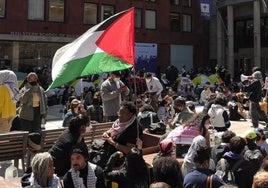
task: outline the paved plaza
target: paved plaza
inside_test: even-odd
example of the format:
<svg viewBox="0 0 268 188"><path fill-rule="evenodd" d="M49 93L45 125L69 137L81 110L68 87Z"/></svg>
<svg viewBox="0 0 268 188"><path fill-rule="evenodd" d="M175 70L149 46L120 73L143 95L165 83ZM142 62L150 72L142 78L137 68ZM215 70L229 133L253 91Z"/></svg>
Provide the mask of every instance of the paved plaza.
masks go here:
<svg viewBox="0 0 268 188"><path fill-rule="evenodd" d="M63 107L64 106L60 105L49 106L49 112L47 117L47 121L45 125L45 128L48 129L58 128L62 126L62 121L63 115L62 113ZM243 137L247 130L252 129L250 120L248 119L249 120L231 121L231 125L230 130L234 131L236 134ZM9 163L0 163L1 164L0 169L0 176L4 177L4 173L6 168L11 164ZM22 169L20 164L19 171L19 176L22 176ZM197 111L201 111L201 107L197 107ZM264 124L260 123L259 127L262 128Z"/></svg>

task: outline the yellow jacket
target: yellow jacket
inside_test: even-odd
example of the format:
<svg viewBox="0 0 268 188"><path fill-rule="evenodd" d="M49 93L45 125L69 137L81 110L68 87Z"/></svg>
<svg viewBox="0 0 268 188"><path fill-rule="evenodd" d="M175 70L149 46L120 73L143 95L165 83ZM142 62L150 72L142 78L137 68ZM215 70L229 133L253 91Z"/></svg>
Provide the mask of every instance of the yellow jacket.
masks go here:
<svg viewBox="0 0 268 188"><path fill-rule="evenodd" d="M16 105L12 100L10 93L6 85L0 85L0 118L8 118L12 117L16 115Z"/></svg>

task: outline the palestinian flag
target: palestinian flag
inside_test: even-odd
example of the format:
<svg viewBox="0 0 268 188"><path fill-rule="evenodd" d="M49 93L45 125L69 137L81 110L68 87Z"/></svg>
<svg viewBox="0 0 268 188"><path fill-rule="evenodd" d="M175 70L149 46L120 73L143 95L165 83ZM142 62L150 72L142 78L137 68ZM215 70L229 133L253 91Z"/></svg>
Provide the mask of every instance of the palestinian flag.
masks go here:
<svg viewBox="0 0 268 188"><path fill-rule="evenodd" d="M78 78L89 75L126 69L132 67L134 64L134 8L118 13L91 28L86 32L74 41L57 50L54 56L52 64L52 79L53 81L49 88L50 89L61 86Z"/></svg>

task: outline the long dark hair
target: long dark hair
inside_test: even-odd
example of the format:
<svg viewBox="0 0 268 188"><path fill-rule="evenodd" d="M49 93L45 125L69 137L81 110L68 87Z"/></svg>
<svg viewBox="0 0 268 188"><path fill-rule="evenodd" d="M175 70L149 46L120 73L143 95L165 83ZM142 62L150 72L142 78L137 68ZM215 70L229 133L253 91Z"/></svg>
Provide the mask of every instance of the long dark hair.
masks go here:
<svg viewBox="0 0 268 188"><path fill-rule="evenodd" d="M139 149L133 147L127 157L126 166L127 164L126 172L127 178L135 184L136 183L148 182L149 171L145 162Z"/></svg>

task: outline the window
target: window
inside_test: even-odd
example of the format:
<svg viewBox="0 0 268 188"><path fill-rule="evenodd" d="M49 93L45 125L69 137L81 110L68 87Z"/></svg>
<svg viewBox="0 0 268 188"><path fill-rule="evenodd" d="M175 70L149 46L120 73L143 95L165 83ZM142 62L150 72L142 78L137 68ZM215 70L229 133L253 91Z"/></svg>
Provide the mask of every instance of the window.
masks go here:
<svg viewBox="0 0 268 188"><path fill-rule="evenodd" d="M170 4L173 5L179 5L179 0L170 0Z"/></svg>
<svg viewBox="0 0 268 188"><path fill-rule="evenodd" d="M184 7L191 7L192 5L192 0L181 0L181 5Z"/></svg>
<svg viewBox="0 0 268 188"><path fill-rule="evenodd" d="M135 27L137 28L141 28L141 23L142 15L141 17L142 11L143 10L136 8L135 11Z"/></svg>
<svg viewBox="0 0 268 188"><path fill-rule="evenodd" d="M145 28L148 29L156 29L156 11L150 10L145 10Z"/></svg>
<svg viewBox="0 0 268 188"><path fill-rule="evenodd" d="M63 22L64 20L64 0L49 0L49 21L58 22Z"/></svg>
<svg viewBox="0 0 268 188"><path fill-rule="evenodd" d="M170 30L172 31L176 31L174 32L180 31L180 24L179 13L170 13Z"/></svg>
<svg viewBox="0 0 268 188"><path fill-rule="evenodd" d="M5 0L0 0L0 18L6 17L5 16Z"/></svg>
<svg viewBox="0 0 268 188"><path fill-rule="evenodd" d="M113 15L114 15L114 7L109 5L102 5L101 8L101 21L102 21L108 18Z"/></svg>
<svg viewBox="0 0 268 188"><path fill-rule="evenodd" d="M192 17L193 16L184 14L183 17L183 21L182 19L183 23L183 28L181 29L185 32L192 32Z"/></svg>
<svg viewBox="0 0 268 188"><path fill-rule="evenodd" d="M83 23L86 24L93 24L93 25L97 24L97 4L89 3L84 3L84 14Z"/></svg>
<svg viewBox="0 0 268 188"><path fill-rule="evenodd" d="M28 0L28 19L31 20L44 20L44 16L45 4L44 0Z"/></svg>

